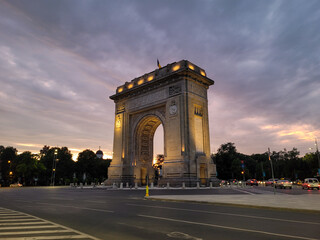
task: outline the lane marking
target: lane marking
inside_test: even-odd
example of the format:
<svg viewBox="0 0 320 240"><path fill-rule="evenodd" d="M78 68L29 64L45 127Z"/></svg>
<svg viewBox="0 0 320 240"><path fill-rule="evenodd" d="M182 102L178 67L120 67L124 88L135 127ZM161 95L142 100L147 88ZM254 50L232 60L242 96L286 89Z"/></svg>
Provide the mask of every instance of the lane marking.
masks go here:
<svg viewBox="0 0 320 240"><path fill-rule="evenodd" d="M256 194L248 191L237 189L232 189L236 191L237 191L248 194L253 195L258 195Z"/></svg>
<svg viewBox="0 0 320 240"><path fill-rule="evenodd" d="M172 210L187 211L192 212L196 212L210 214L215 214L231 216L243 217L250 218L267 220L271 220L278 221L295 223L304 224L320 225L320 223L318 222L296 221L298 220L281 219L277 218L264 217L248 215L238 214L228 213L212 211L197 210L180 208L167 207L159 206L149 206L137 204L125 204L127 205L143 207L150 208L155 208Z"/></svg>
<svg viewBox="0 0 320 240"><path fill-rule="evenodd" d="M28 218L22 219L8 219L6 220L0 219L0 223L3 222L29 222L27 221L33 222L37 220L33 218L28 217L30 218L26 219Z"/></svg>
<svg viewBox="0 0 320 240"><path fill-rule="evenodd" d="M185 239L198 240L202 240L202 238L199 238L191 236L188 234L180 232L173 232L166 234L168 237L176 238Z"/></svg>
<svg viewBox="0 0 320 240"><path fill-rule="evenodd" d="M89 235L84 233L50 221L25 213L14 211L15 212L23 215L30 219L13 219L1 220L5 223L0 223L0 240L37 240L43 239L41 240L50 239L85 239L100 240L100 239ZM41 234L41 236L29 236L33 234ZM10 231L11 230L19 229L24 230L22 231ZM61 235L57 236L52 236L52 234L57 234L57 233ZM67 234L61 234L62 233L69 233ZM9 209L6 209L9 213ZM35 225L39 223L41 225ZM20 226L24 224L26 226ZM29 231L25 231L26 230L31 230Z"/></svg>
<svg viewBox="0 0 320 240"><path fill-rule="evenodd" d="M27 237L23 237L5 238L0 238L0 240L39 240L54 239L52 240L61 239L77 239L88 238L87 236L77 235L64 235L62 236L43 236Z"/></svg>
<svg viewBox="0 0 320 240"><path fill-rule="evenodd" d="M19 215L17 216L0 216L0 219L16 219L29 218L27 216Z"/></svg>
<svg viewBox="0 0 320 240"><path fill-rule="evenodd" d="M0 235L19 235L34 234L51 233L60 233L73 232L69 230L65 230L65 229L63 230L50 230L34 231L27 231L11 232L0 232Z"/></svg>
<svg viewBox="0 0 320 240"><path fill-rule="evenodd" d="M20 225L18 226L23 225L37 225L48 224L45 222L40 221L36 222L20 222L16 223L18 222L4 223L0 223L0 226L7 226Z"/></svg>
<svg viewBox="0 0 320 240"><path fill-rule="evenodd" d="M0 217L11 216L19 216L22 214L16 213L0 213Z"/></svg>
<svg viewBox="0 0 320 240"><path fill-rule="evenodd" d="M69 198L65 198L51 197L53 198L48 198L48 200L62 200L73 201L76 199Z"/></svg>
<svg viewBox="0 0 320 240"><path fill-rule="evenodd" d="M291 238L295 239L312 240L320 240L318 239L311 238L305 237L297 236L282 234L275 233L262 231L249 229L240 228L224 226L222 225L211 224L198 222L195 222L183 220L168 218L152 216L142 215L136 215L141 217L154 219L167 221L183 223L195 225L207 226L208 227L218 228L231 230L245 232L256 233L261 234L274 236L281 237Z"/></svg>
<svg viewBox="0 0 320 240"><path fill-rule="evenodd" d="M94 203L103 204L107 203L108 202L102 201L96 201L84 200L84 202Z"/></svg>
<svg viewBox="0 0 320 240"><path fill-rule="evenodd" d="M0 227L0 230L7 230L22 229L34 229L49 228L58 228L57 226L46 224L48 225L34 226L24 226L8 227Z"/></svg>
<svg viewBox="0 0 320 240"><path fill-rule="evenodd" d="M69 208L73 208L87 210L96 211L101 212L114 213L114 211L101 209L89 208L84 207L70 206L62 205L58 204L44 203L39 203L41 202L37 203L38 204L47 205L56 206Z"/></svg>

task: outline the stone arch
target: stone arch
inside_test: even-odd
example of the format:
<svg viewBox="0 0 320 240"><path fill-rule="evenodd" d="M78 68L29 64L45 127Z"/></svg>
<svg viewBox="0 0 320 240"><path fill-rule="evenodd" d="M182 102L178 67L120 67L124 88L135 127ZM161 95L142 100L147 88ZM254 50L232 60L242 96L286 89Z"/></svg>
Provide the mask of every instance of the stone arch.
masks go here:
<svg viewBox="0 0 320 240"><path fill-rule="evenodd" d="M145 178L148 174L150 181L153 181L154 175L154 170L152 166L153 157L153 153L154 149L153 150L154 135L158 127L162 124L164 131L165 136L165 120L161 113L157 112L152 113L146 113L141 115L137 120L133 129L133 146L132 158L134 162L133 165L135 165L134 174L137 180L143 184L145 184Z"/></svg>
<svg viewBox="0 0 320 240"><path fill-rule="evenodd" d="M165 160L162 166L162 177L158 184L162 185L168 183L178 185L184 182L190 186L196 186L196 183L207 184L215 177L215 167L210 158L210 146L207 91L210 85L214 84L213 80L209 79L203 69L186 60L181 60L136 78L118 87L115 94L109 97L115 102L115 116L113 150L113 158L109 168L108 183L127 183L133 185L143 184L142 179L144 174L152 175L153 140L156 129L162 122L164 133L164 154Z"/></svg>

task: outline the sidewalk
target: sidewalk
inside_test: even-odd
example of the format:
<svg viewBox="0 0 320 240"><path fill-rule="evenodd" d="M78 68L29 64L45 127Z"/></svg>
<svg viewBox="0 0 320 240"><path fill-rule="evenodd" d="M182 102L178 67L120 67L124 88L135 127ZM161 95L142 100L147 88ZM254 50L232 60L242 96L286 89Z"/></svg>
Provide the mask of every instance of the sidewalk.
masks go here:
<svg viewBox="0 0 320 240"><path fill-rule="evenodd" d="M188 202L208 203L219 204L232 205L253 207L272 208L287 210L296 210L320 213L320 194L310 194L296 195L278 194L275 195L271 194L258 194L250 195L251 194L222 195L163 195L146 197L147 199L154 200L181 201Z"/></svg>

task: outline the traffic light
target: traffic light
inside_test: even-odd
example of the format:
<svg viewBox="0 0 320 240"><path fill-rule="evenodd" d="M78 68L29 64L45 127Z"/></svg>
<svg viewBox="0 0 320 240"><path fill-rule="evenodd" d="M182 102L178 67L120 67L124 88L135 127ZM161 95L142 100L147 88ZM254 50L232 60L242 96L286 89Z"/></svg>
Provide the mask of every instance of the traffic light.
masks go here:
<svg viewBox="0 0 320 240"><path fill-rule="evenodd" d="M241 171L242 176L244 173L244 171Z"/></svg>

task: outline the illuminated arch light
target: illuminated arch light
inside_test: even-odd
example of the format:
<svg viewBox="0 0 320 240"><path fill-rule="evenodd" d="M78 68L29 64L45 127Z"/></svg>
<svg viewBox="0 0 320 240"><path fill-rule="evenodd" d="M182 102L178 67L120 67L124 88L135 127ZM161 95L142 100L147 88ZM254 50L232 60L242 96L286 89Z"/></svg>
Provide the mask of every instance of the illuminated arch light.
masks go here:
<svg viewBox="0 0 320 240"><path fill-rule="evenodd" d="M138 81L138 85L140 85L144 83L144 79L141 79Z"/></svg>
<svg viewBox="0 0 320 240"><path fill-rule="evenodd" d="M173 67L173 71L176 71L180 69L180 65L176 64L178 65L176 65Z"/></svg>
<svg viewBox="0 0 320 240"><path fill-rule="evenodd" d="M128 89L131 89L134 85L135 84L131 83L128 85Z"/></svg>
<svg viewBox="0 0 320 240"><path fill-rule="evenodd" d="M151 74L148 78L148 81L152 81L154 78L153 74L152 76Z"/></svg>
<svg viewBox="0 0 320 240"><path fill-rule="evenodd" d="M194 66L190 64L187 66L192 70L194 70Z"/></svg>
<svg viewBox="0 0 320 240"><path fill-rule="evenodd" d="M206 76L206 73L202 70L200 70L200 74L203 76Z"/></svg>
<svg viewBox="0 0 320 240"><path fill-rule="evenodd" d="M123 87L122 87L118 89L118 93L121 93L123 91Z"/></svg>

